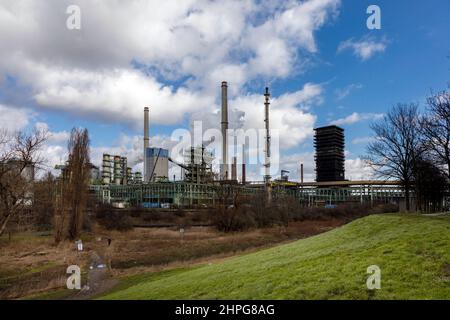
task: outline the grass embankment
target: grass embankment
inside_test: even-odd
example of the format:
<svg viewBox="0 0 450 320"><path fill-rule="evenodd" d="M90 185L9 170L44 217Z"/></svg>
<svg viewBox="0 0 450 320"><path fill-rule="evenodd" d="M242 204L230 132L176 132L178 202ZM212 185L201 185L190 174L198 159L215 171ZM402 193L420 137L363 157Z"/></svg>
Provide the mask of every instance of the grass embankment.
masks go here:
<svg viewBox="0 0 450 320"><path fill-rule="evenodd" d="M82 268L82 274L87 272L92 253L98 254L106 261L110 260L114 273L122 276L126 276L145 273L144 278L140 275L135 278L139 282L147 280L151 272L201 264L213 260L223 259L244 252L254 252L277 244L304 238L330 230L346 223L348 218L344 217L322 220L309 220L290 223L287 228L274 227L235 233L226 233L220 232L211 227L196 227L186 228L182 238L178 228L138 228L124 232L106 230L95 224L92 232L83 234L84 251L81 253L76 250L72 241L63 242L56 246L51 232L26 232L12 234L11 240L7 235L0 238L0 299L34 298L39 299L54 299L66 296L77 295L74 291L64 290L67 277L66 270L68 265L75 264ZM106 239L113 239L110 247ZM87 277L82 277L83 281L87 281ZM57 290L56 295L51 290Z"/></svg>
<svg viewBox="0 0 450 320"><path fill-rule="evenodd" d="M375 215L360 219L340 228L309 238L254 253L232 258L224 262L191 269L183 269L122 279L122 283L112 292L100 298L109 299L369 299L450 299L450 216L430 217L415 215ZM381 269L381 290L368 291L366 286L367 268L371 265L378 265Z"/></svg>

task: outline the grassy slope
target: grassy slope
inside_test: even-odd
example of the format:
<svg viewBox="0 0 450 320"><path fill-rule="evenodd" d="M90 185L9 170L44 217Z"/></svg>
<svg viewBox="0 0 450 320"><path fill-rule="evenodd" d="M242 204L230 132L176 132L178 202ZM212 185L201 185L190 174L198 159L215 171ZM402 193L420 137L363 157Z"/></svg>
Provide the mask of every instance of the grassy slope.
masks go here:
<svg viewBox="0 0 450 320"><path fill-rule="evenodd" d="M383 299L450 299L450 216L438 217L426 217L415 215L376 215L357 220L345 226L323 234L289 244L233 258L221 263L188 270L184 269L162 274L149 278L140 283L134 280L130 282L130 286L123 285L116 290L103 297L107 299L366 299L370 298ZM367 267L374 264L378 265L382 272L381 290L369 292L366 287Z"/></svg>

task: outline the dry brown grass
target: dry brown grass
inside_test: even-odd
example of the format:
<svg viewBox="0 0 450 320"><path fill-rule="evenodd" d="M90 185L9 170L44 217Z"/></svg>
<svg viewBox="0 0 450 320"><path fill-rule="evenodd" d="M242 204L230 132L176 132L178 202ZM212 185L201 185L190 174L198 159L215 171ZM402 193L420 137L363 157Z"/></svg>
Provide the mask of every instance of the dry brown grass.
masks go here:
<svg viewBox="0 0 450 320"><path fill-rule="evenodd" d="M178 265L186 262L201 261L208 257L219 256L228 256L236 253L290 240L302 238L329 230L344 223L340 218L323 221L313 221L293 222L286 228L274 227L262 229L256 229L245 232L233 233L223 233L209 227L196 227L185 229L185 235L181 235L178 229L143 229L139 228L125 233L111 232L103 236L113 238L112 246L107 251L113 270L121 270L139 267L151 267L165 265Z"/></svg>
<svg viewBox="0 0 450 320"><path fill-rule="evenodd" d="M30 233L15 235L10 243L5 237L0 239L0 298L16 298L64 286L66 278L65 269L72 264L80 265L83 271L87 270L92 252L96 252L107 263L112 267L112 273L117 276L135 274L145 271L155 271L207 262L214 263L227 257L284 242L306 237L323 232L344 224L344 219L329 219L331 220L292 222L286 228L276 227L257 229L236 233L222 233L211 227L198 227L186 228L183 237L178 229L170 228L137 228L131 231L124 232L112 231L96 226L91 233L84 236L84 252L78 253L75 249L75 244L66 242L55 246L52 235L42 236ZM112 239L111 247L107 245L107 238Z"/></svg>

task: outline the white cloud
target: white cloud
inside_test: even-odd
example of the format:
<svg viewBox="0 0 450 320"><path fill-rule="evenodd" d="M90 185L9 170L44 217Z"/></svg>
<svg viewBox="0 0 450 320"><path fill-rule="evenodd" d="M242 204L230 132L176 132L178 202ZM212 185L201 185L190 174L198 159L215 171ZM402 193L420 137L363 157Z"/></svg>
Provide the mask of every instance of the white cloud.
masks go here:
<svg viewBox="0 0 450 320"><path fill-rule="evenodd" d="M151 123L166 124L173 124L181 122L185 117L186 113L206 108L214 102L213 97L191 92L183 88L175 90L158 82L153 78L147 77L137 70L118 69L110 71L94 72L79 70L73 70L69 72L60 72L50 69L42 71L39 87L39 92L35 96L36 101L42 106L54 109L58 109L76 113L87 116L94 116L99 119L130 124L142 123L143 106L151 106Z"/></svg>
<svg viewBox="0 0 450 320"><path fill-rule="evenodd" d="M313 135L313 130L316 120L316 116L301 109L302 106L306 106L311 103L316 99L320 99L320 95L322 91L321 85L307 84L302 89L292 93L287 93L272 99L270 109L270 126L273 131L277 130L280 138L280 149L288 149L297 146L308 138ZM245 113L245 122L244 129L255 128L264 129L264 101L262 95L248 95L250 96L240 97L233 101L237 109Z"/></svg>
<svg viewBox="0 0 450 320"><path fill-rule="evenodd" d="M8 106L0 104L0 128L11 132L16 131L22 130L28 125L30 112L29 110L24 109L12 106Z"/></svg>
<svg viewBox="0 0 450 320"><path fill-rule="evenodd" d="M304 182L314 182L316 177L315 173L315 169L314 152L305 152L303 153L297 153L282 157L280 165L280 172L281 169L289 171L289 179L292 181L301 181L300 175L301 177L300 170L300 164L303 163L304 167Z"/></svg>
<svg viewBox="0 0 450 320"><path fill-rule="evenodd" d="M34 124L34 128L47 132L48 138L39 152L39 157L44 160L43 167L44 171L38 171L38 178L45 171L49 170L55 173L53 169L56 164L60 164L66 156L67 150L65 146L61 144L63 141L64 132L58 132L54 133L50 132L47 124L42 122L38 122ZM36 114L29 110L12 106L0 105L0 129L4 129L10 133L14 133L16 131L26 131L30 124L30 121L32 125Z"/></svg>
<svg viewBox="0 0 450 320"><path fill-rule="evenodd" d="M38 122L35 124L35 128L41 131L47 132L48 138L47 137L47 142L53 144L67 144L68 141L70 137L70 133L67 131L53 132L49 130L49 127L47 123L42 122Z"/></svg>
<svg viewBox="0 0 450 320"><path fill-rule="evenodd" d="M373 137L359 137L357 138L356 138L352 140L352 144L356 145L361 144L367 144L373 141L374 141L375 138Z"/></svg>
<svg viewBox="0 0 450 320"><path fill-rule="evenodd" d="M68 155L67 146L65 145L61 145L45 144L42 150L41 149L41 154L44 160L44 164L42 170L38 172L38 177L42 177L45 172L49 171L55 175L59 174L58 170L55 169L55 166L64 164L67 159Z"/></svg>
<svg viewBox="0 0 450 320"><path fill-rule="evenodd" d="M356 123L361 121L372 120L378 120L382 118L383 118L384 114L370 113L359 113L355 112L350 115L344 118L338 119L331 122L332 125L348 125Z"/></svg>
<svg viewBox="0 0 450 320"><path fill-rule="evenodd" d="M171 1L137 1L60 0L56 2L25 0L3 0L0 9L0 79L8 75L14 78L19 86L29 88L30 97L40 108L62 111L68 114L92 118L98 121L126 124L141 132L143 107L151 106L151 125L164 124L171 125L184 123L185 118L200 116L208 125L217 126L221 80L229 80L230 114L234 126L242 128L263 128L263 95L247 93L247 89L288 77L302 71L310 56L318 51L314 33L339 14L340 0L318 0L281 2L249 0L224 2L201 0ZM322 102L322 86L315 84L306 84L302 89L273 98L271 108L271 128L280 131L281 149L289 149L302 143L312 135L316 118L309 110L310 106ZM102 152L124 154L134 166L139 166L143 141L137 136L120 138L111 148L102 146L92 148L92 161L100 164ZM46 152L52 166L63 161L69 132L52 132ZM80 5L82 13L82 29L78 31L66 30L66 9L69 4ZM164 146L169 138L155 136L152 140ZM8 124L16 115L1 116ZM26 126L29 122L19 122L18 126ZM134 68L138 63L141 70Z"/></svg>
<svg viewBox="0 0 450 320"><path fill-rule="evenodd" d="M365 37L360 40L356 41L353 39L349 39L345 41L341 42L338 48L338 52L341 52L350 49L353 51L354 55L361 59L362 61L366 61L372 57L377 53L382 53L386 50L387 46L387 40L383 39L379 41L374 40L371 38Z"/></svg>
<svg viewBox="0 0 450 320"><path fill-rule="evenodd" d="M352 92L358 89L360 89L364 86L361 84L351 84L341 89L336 89L335 92L337 99L340 100L344 99L346 97Z"/></svg>
<svg viewBox="0 0 450 320"><path fill-rule="evenodd" d="M324 24L338 14L340 0L315 0L277 4L262 4L254 0L215 2L203 0L173 1L157 1L109 2L81 0L64 0L53 3L24 0L5 0L0 8L0 77L8 74L16 78L19 84L30 87L34 100L41 106L83 116L95 117L98 121L112 121L141 126L141 115L143 106L152 105L153 123L164 124L179 123L185 118L185 114L213 108L221 80L230 80L230 98L241 96L246 83L290 76L306 61L302 52L313 53L317 51L314 35ZM70 4L80 5L82 13L82 28L79 32L65 29L65 8ZM131 61L138 61L149 73L139 72L131 67ZM176 81L177 87L167 85L168 81Z"/></svg>
<svg viewBox="0 0 450 320"><path fill-rule="evenodd" d="M372 179L374 173L372 169L372 168L369 167L365 161L359 158L355 158L357 159L347 159L345 162L345 178L349 180L368 180Z"/></svg>
<svg viewBox="0 0 450 320"><path fill-rule="evenodd" d="M303 49L309 52L314 53L317 49L313 33L326 23L328 19L332 19L337 13L341 1L333 0L318 0L316 1L292 2L287 4L287 8L276 13L262 24L256 27L251 26L248 31L248 35L244 40L254 53L254 57L249 62L249 69L255 76L259 74L272 77L276 76L283 77L287 76L291 70L297 58L296 53L299 49Z"/></svg>
<svg viewBox="0 0 450 320"><path fill-rule="evenodd" d="M300 90L290 93L286 93L277 97L272 97L270 108L270 127L273 132L277 131L280 138L280 149L288 149L297 146L313 135L313 130L317 116L307 111L311 106L322 102L323 87L318 84L307 83ZM264 96L262 94L251 94L239 96L229 101L229 116L230 128L236 129L241 128L245 130L252 129L264 129ZM220 124L220 106L216 105L214 111L209 113L201 112L193 114L193 120L201 120L204 129L213 128L219 128Z"/></svg>

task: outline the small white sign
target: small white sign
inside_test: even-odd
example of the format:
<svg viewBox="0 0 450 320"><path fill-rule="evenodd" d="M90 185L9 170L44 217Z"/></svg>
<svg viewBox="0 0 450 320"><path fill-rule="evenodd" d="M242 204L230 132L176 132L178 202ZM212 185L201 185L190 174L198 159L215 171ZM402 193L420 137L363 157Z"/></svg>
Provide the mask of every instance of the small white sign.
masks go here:
<svg viewBox="0 0 450 320"><path fill-rule="evenodd" d="M75 242L77 247L78 252L79 251L83 251L83 245L82 240L79 240Z"/></svg>

